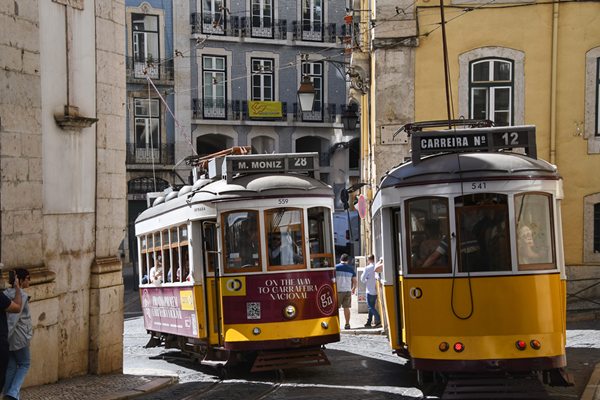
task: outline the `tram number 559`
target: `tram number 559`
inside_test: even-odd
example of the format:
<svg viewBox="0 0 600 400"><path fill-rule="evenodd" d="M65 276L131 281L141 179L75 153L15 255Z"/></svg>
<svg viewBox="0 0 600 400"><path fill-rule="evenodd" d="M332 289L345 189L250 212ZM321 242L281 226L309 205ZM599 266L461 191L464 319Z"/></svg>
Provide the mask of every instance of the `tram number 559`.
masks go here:
<svg viewBox="0 0 600 400"><path fill-rule="evenodd" d="M279 198L278 200L278 204L281 205L288 204L289 200L290 199L284 198Z"/></svg>

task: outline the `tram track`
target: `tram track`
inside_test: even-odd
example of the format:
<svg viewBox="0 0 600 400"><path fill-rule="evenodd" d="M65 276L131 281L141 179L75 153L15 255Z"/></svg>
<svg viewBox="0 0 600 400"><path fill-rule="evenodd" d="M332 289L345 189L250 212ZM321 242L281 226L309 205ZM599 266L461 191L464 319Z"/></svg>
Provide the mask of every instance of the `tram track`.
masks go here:
<svg viewBox="0 0 600 400"><path fill-rule="evenodd" d="M213 400L220 399L219 392L223 394L223 399L231 399L231 393L226 386L236 384L226 379L220 379L207 386L197 389L183 397L179 400L189 400L204 399L204 398ZM282 387L285 377L283 370L280 369L273 371L275 375L273 381L274 382L251 382L257 384L268 384L268 387L255 393L248 393L242 398L245 400L264 400Z"/></svg>

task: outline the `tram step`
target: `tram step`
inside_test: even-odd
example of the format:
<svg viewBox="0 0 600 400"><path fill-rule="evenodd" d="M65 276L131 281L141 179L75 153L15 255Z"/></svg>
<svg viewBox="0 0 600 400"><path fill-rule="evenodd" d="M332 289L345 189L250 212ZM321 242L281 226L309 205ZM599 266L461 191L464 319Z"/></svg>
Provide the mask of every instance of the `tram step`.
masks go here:
<svg viewBox="0 0 600 400"><path fill-rule="evenodd" d="M286 369L304 367L315 366L330 365L330 362L322 349L318 348L314 349L291 350L275 351L265 351L259 352L255 361L250 372L266 371L280 369Z"/></svg>
<svg viewBox="0 0 600 400"><path fill-rule="evenodd" d="M488 377L484 375L478 376L451 376L448 381L444 392L441 398L442 400L459 399L547 399L548 395L540 381L534 377Z"/></svg>

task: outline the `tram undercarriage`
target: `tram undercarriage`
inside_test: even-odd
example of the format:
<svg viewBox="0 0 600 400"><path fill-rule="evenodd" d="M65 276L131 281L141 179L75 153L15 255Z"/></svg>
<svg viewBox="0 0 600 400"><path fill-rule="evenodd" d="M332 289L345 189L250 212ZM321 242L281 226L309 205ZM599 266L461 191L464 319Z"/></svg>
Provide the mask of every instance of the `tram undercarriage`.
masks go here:
<svg viewBox="0 0 600 400"><path fill-rule="evenodd" d="M220 347L208 346L204 341L175 335L156 332L149 332L151 337L145 348L162 347L166 349L179 349L191 359L203 365L215 368L220 375L224 373L224 369L242 365L248 365L251 372L258 372L274 370L330 365L330 361L324 351L325 346L318 346L298 348L276 349L256 351L233 351Z"/></svg>

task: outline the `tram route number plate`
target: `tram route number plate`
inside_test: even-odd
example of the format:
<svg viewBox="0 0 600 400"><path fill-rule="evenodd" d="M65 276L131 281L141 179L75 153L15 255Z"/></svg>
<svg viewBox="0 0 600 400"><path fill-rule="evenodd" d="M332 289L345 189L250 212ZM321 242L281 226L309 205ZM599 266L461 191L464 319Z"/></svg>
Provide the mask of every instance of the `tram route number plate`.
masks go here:
<svg viewBox="0 0 600 400"><path fill-rule="evenodd" d="M233 159L231 162L231 172L236 173L261 172L282 172L287 170L302 171L310 171L314 169L314 158L310 156L298 156L288 155L290 156L278 157L271 157L247 159Z"/></svg>

